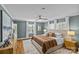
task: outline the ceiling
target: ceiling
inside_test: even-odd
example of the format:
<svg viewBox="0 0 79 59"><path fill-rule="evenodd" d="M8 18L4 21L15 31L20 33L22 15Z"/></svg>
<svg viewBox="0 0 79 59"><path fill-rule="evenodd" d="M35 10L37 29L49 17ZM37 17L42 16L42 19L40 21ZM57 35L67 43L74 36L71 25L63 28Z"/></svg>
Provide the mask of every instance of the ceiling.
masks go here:
<svg viewBox="0 0 79 59"><path fill-rule="evenodd" d="M41 15L46 16L46 17L51 19L52 18L60 16L67 16L68 15L79 11L79 5L75 4L63 4L65 5L61 4L4 4L4 5L11 14L14 20L15 19L25 20L30 19L34 19L39 15ZM43 9L42 10L42 8L43 8Z"/></svg>

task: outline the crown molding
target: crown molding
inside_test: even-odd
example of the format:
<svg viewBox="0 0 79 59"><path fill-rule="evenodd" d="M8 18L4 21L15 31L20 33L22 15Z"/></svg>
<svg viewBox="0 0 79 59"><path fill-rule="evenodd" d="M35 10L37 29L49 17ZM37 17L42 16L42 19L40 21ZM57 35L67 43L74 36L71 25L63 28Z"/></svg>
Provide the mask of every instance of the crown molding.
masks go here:
<svg viewBox="0 0 79 59"><path fill-rule="evenodd" d="M6 5L1 4L2 10L4 10L11 19L13 19L12 14L9 12L5 6Z"/></svg>

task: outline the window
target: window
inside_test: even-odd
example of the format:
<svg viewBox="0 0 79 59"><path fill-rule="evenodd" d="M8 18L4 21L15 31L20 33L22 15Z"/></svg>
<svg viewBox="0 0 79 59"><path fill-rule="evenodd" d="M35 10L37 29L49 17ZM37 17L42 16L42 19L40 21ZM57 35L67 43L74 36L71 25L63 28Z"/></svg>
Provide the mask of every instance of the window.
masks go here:
<svg viewBox="0 0 79 59"><path fill-rule="evenodd" d="M3 43L7 38L8 40L9 35L11 34L12 26L12 20L11 19L5 11L2 11L2 33Z"/></svg>
<svg viewBox="0 0 79 59"><path fill-rule="evenodd" d="M57 23L64 22L65 22L65 18L61 18L63 19L57 19Z"/></svg>
<svg viewBox="0 0 79 59"><path fill-rule="evenodd" d="M53 21L48 22L51 24L55 22Z"/></svg>
<svg viewBox="0 0 79 59"><path fill-rule="evenodd" d="M33 35L34 35L34 30L35 26L34 28L34 22L28 22L28 31L29 37Z"/></svg>

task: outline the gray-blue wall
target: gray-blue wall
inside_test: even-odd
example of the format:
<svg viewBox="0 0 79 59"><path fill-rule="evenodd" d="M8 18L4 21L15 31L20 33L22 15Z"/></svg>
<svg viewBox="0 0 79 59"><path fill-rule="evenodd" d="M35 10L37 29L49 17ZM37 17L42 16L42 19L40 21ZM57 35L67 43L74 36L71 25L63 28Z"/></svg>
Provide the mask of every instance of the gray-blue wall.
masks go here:
<svg viewBox="0 0 79 59"><path fill-rule="evenodd" d="M69 26L71 30L79 30L79 16L73 16L69 18L69 25L71 26Z"/></svg>
<svg viewBox="0 0 79 59"><path fill-rule="evenodd" d="M75 39L79 41L79 15L77 16L73 16L69 18L69 26L70 30L74 30L76 33L75 37L77 38Z"/></svg>

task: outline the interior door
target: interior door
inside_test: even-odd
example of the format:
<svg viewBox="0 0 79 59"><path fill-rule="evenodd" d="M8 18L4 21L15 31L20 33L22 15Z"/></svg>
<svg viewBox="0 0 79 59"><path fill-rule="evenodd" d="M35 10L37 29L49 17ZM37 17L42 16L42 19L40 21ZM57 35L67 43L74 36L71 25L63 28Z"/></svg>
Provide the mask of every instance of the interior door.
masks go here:
<svg viewBox="0 0 79 59"><path fill-rule="evenodd" d="M24 21L14 21L15 24L17 24L17 37L20 38L25 38L26 36L26 22Z"/></svg>

